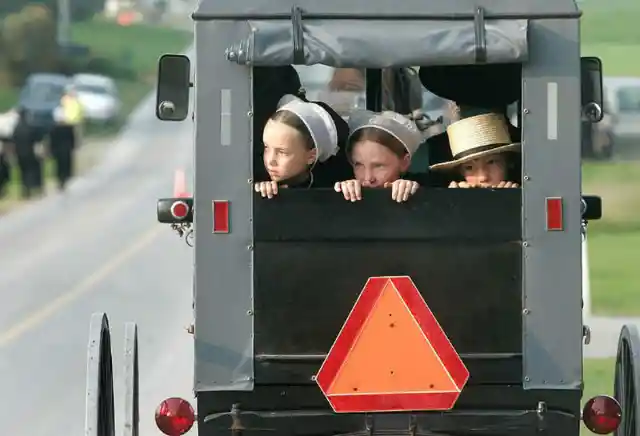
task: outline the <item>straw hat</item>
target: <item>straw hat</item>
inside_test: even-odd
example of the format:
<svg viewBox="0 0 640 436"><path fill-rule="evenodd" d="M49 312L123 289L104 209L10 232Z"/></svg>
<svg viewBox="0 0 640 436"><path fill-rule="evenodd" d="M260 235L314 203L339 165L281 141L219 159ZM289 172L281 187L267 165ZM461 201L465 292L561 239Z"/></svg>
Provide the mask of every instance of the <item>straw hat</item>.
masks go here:
<svg viewBox="0 0 640 436"><path fill-rule="evenodd" d="M510 135L506 118L501 114L489 112L465 118L451 124L446 128L453 160L436 164L430 166L431 170L451 169L465 162L484 156L510 151L520 151L521 143L513 142Z"/></svg>

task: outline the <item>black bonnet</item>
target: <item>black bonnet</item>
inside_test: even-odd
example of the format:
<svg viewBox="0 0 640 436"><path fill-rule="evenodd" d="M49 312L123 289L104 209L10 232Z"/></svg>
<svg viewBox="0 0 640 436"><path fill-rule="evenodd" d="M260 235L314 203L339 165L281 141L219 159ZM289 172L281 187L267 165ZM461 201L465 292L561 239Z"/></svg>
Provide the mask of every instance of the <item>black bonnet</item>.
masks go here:
<svg viewBox="0 0 640 436"><path fill-rule="evenodd" d="M496 108L505 107L520 99L521 91L521 64L489 64L488 65L436 66L420 67L419 73L420 81L427 90L443 98L465 105Z"/></svg>
<svg viewBox="0 0 640 436"><path fill-rule="evenodd" d="M287 94L299 95L301 88L301 83L295 68L290 65L281 67L255 67L253 72L254 76L254 112L260 114L262 124L276 111L278 103L283 96Z"/></svg>

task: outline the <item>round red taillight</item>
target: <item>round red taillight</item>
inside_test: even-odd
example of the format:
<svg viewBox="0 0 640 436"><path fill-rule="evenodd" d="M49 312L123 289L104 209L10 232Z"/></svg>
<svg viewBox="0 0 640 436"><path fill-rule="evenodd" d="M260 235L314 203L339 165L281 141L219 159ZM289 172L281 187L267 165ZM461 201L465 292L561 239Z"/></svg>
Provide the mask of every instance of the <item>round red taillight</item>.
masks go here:
<svg viewBox="0 0 640 436"><path fill-rule="evenodd" d="M582 419L586 427L592 432L598 434L607 434L611 433L617 429L621 422L622 414L621 407L617 400L612 397L604 395L600 395L592 398L583 406Z"/></svg>
<svg viewBox="0 0 640 436"><path fill-rule="evenodd" d="M165 434L169 436L181 436L191 429L195 421L195 413L191 405L186 400L179 398L168 398L161 402L155 413L155 419L157 427Z"/></svg>
<svg viewBox="0 0 640 436"><path fill-rule="evenodd" d="M170 211L172 215L175 219L185 219L189 212L189 207L185 202L181 201L177 201L172 204Z"/></svg>

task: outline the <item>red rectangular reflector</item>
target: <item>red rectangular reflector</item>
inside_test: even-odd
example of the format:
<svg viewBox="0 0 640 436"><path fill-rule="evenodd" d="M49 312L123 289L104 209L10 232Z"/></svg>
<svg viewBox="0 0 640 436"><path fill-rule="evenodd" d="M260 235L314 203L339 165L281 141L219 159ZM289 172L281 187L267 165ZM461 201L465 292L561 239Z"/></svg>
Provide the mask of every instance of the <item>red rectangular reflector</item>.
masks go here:
<svg viewBox="0 0 640 436"><path fill-rule="evenodd" d="M223 200L215 200L212 202L213 216L213 233L229 233L229 201Z"/></svg>
<svg viewBox="0 0 640 436"><path fill-rule="evenodd" d="M561 197L547 197L546 200L546 226L547 231L563 231L563 201Z"/></svg>

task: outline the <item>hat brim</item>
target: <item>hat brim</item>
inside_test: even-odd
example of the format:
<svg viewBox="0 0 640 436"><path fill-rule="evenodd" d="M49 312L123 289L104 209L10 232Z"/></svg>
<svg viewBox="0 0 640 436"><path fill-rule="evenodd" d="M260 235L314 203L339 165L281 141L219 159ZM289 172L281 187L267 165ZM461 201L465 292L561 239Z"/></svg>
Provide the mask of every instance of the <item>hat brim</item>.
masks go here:
<svg viewBox="0 0 640 436"><path fill-rule="evenodd" d="M487 156L505 152L512 152L521 150L521 144L522 143L518 142L497 147L490 150L480 151L476 153L471 154L460 159L439 163L429 166L430 170L443 170L452 169L466 162L485 156Z"/></svg>

